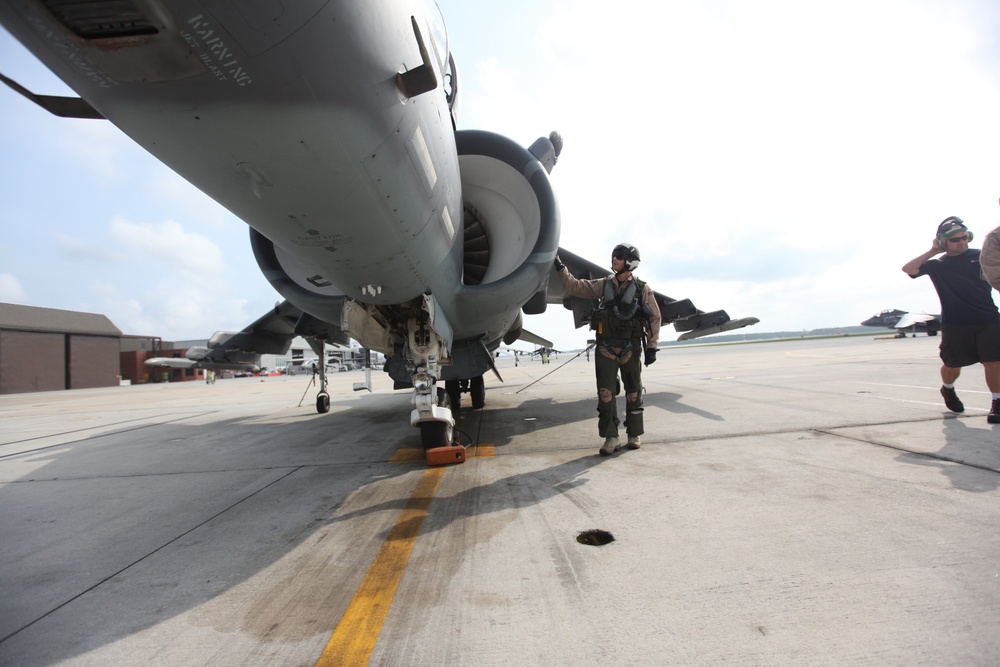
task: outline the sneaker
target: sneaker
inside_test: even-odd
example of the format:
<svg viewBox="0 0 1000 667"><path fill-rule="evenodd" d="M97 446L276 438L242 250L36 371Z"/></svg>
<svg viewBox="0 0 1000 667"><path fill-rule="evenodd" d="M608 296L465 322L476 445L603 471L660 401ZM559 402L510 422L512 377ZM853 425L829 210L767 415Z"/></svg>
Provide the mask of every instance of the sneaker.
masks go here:
<svg viewBox="0 0 1000 667"><path fill-rule="evenodd" d="M949 388L942 386L940 392L944 399L946 407L953 412L958 413L964 413L964 405L960 399L958 398L954 388Z"/></svg>
<svg viewBox="0 0 1000 667"><path fill-rule="evenodd" d="M629 436L626 446L628 449L635 450L639 449L641 445L640 438L639 436Z"/></svg>
<svg viewBox="0 0 1000 667"><path fill-rule="evenodd" d="M621 449L619 437L616 435L614 436L607 436L604 444L599 451L600 456L609 456L613 453Z"/></svg>
<svg viewBox="0 0 1000 667"><path fill-rule="evenodd" d="M1000 399L994 399L992 402L991 410L987 417L988 423L995 424L1000 424Z"/></svg>

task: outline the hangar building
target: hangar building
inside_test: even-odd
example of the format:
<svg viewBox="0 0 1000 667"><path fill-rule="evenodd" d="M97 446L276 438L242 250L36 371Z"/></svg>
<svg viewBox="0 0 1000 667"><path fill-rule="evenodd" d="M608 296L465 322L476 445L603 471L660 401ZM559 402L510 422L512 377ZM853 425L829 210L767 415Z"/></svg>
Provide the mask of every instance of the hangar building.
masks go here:
<svg viewBox="0 0 1000 667"><path fill-rule="evenodd" d="M113 386L119 386L120 348L121 332L105 315L0 303L0 394Z"/></svg>

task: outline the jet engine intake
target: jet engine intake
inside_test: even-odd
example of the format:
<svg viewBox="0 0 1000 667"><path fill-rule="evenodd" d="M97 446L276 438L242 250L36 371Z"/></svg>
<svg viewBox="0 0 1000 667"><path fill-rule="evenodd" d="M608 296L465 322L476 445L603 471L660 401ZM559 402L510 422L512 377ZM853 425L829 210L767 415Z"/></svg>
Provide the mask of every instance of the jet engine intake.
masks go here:
<svg viewBox="0 0 1000 667"><path fill-rule="evenodd" d="M547 168L536 154L540 154L551 167L558 152L550 137L537 139L530 151L506 137L484 131L464 130L456 133L465 220L463 288L458 293L459 308L455 311L481 322L487 317L500 318L481 339L496 342L517 323L518 307L528 304L532 313L540 312L534 295L544 292L552 262L558 249L560 222L557 202L548 178ZM465 329L460 322L454 322L456 330Z"/></svg>

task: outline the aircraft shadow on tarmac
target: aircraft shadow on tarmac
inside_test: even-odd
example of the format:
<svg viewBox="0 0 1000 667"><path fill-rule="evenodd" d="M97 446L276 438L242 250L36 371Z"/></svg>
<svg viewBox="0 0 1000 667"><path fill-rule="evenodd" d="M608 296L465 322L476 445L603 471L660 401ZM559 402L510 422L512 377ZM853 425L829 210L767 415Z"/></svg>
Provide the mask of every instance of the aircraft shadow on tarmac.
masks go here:
<svg viewBox="0 0 1000 667"><path fill-rule="evenodd" d="M590 384L581 388L581 394L586 396L574 401L557 403L554 399L546 397L532 397L519 404L508 396L518 394L508 391L506 395L499 395L498 387L488 388L486 408L482 410L472 410L466 402L460 410L456 425L462 445L490 443L497 448L507 444L515 437L535 432L541 428L551 428L587 421L587 426L595 435L595 448L599 447L597 436L597 397ZM644 408L659 408L674 414L689 414L713 421L725 421L723 416L685 404L681 400L684 396L673 392L659 391L644 393ZM484 417L501 419L507 428L496 428L485 440L482 431ZM624 395L621 391L616 398L619 419L624 418L625 406ZM506 411L506 415L493 415L497 410Z"/></svg>
<svg viewBox="0 0 1000 667"><path fill-rule="evenodd" d="M357 502L366 490L424 467L422 463L385 464L396 450L419 446L419 433L399 418L399 404L410 397L399 394L377 394L359 402L350 398L333 402L330 415L316 415L308 401L297 409L203 423L169 422L132 426L13 456L7 460L47 461L0 489L0 505L6 509L0 525L12 539L0 554L10 559L0 582L14 602L0 603L0 660L30 658L31 643L82 616L102 628L99 634L69 629L58 642L46 642L45 663L69 659L130 636L196 608L265 571L320 530L340 525L352 518L405 507L407 495L342 513L346 502ZM597 456L596 434L583 455L547 468L507 476L444 497L436 495L421 533L433 533L463 518L512 512L568 493L576 505L587 506L585 472L608 459ZM549 429L582 420L596 433L596 398L590 397L556 405L551 399L497 400L495 409L463 410L463 421L484 420L486 429L507 433L494 444L502 446L539 426L524 416L544 413ZM238 529L258 522L274 524L258 542L242 543ZM118 596L158 599L156 605L115 604ZM160 562L184 563L182 576L158 570ZM152 581L178 576L165 597ZM57 491L39 516L38 495L51 493L46 486ZM38 538L21 546L12 543L31 534ZM43 560L33 556L32 548L49 550ZM493 526L517 520L512 514ZM281 513L266 507L283 506ZM382 539L392 530L387 524Z"/></svg>
<svg viewBox="0 0 1000 667"><path fill-rule="evenodd" d="M684 404L682 401L683 395L671 392L647 392L644 396L644 407L657 407L675 414L690 414L714 421L725 421L724 417L720 415L706 411L696 407Z"/></svg>
<svg viewBox="0 0 1000 667"><path fill-rule="evenodd" d="M467 489L448 497L435 497L420 534L427 534L444 528L456 521L474 516L478 517L513 510L520 510L572 491L578 492L589 480L582 475L596 466L614 459L601 457L595 453L588 453L568 461L535 471L510 475L485 484ZM410 499L398 498L332 517L327 523L333 525L363 516L389 510L402 510ZM383 539L389 538L391 528L387 528L382 535ZM578 505L581 500L573 500Z"/></svg>
<svg viewBox="0 0 1000 667"><path fill-rule="evenodd" d="M399 423L399 403L409 397L383 395L369 397L366 407L335 415L317 415L311 405L302 405L312 420L293 410L216 421L209 424L160 423L128 427L2 458L9 462L44 462L0 487L0 530L7 538L0 551L5 567L0 573L0 664L33 664L59 662L129 636L191 610L265 570L306 539L357 490L413 470L413 465L375 465L402 446L419 445L419 434L404 422L391 429L386 424ZM262 539L260 545L230 544L232 525L254 524L254 507L265 498L289 505L291 512L278 518L284 539ZM168 597L137 575L169 552L168 560L182 558L191 547L189 534L219 545L213 552L190 558ZM48 623L64 624L68 618L88 617L101 627L101 633L59 632L60 641L45 640L45 660L32 659L31 646L41 646L38 633L50 634ZM154 606L122 613L127 606L107 602L120 594L131 600L144 595L159 602ZM311 475L323 482L302 485ZM346 399L333 405L358 405Z"/></svg>

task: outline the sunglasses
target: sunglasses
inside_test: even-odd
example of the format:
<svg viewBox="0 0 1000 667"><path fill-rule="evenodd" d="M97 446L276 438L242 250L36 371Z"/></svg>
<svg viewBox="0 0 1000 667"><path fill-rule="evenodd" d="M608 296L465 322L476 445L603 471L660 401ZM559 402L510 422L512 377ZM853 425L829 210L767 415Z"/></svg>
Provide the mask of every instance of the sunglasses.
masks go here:
<svg viewBox="0 0 1000 667"><path fill-rule="evenodd" d="M951 243L966 242L970 239L967 235L965 236L955 237L951 237L946 240Z"/></svg>

